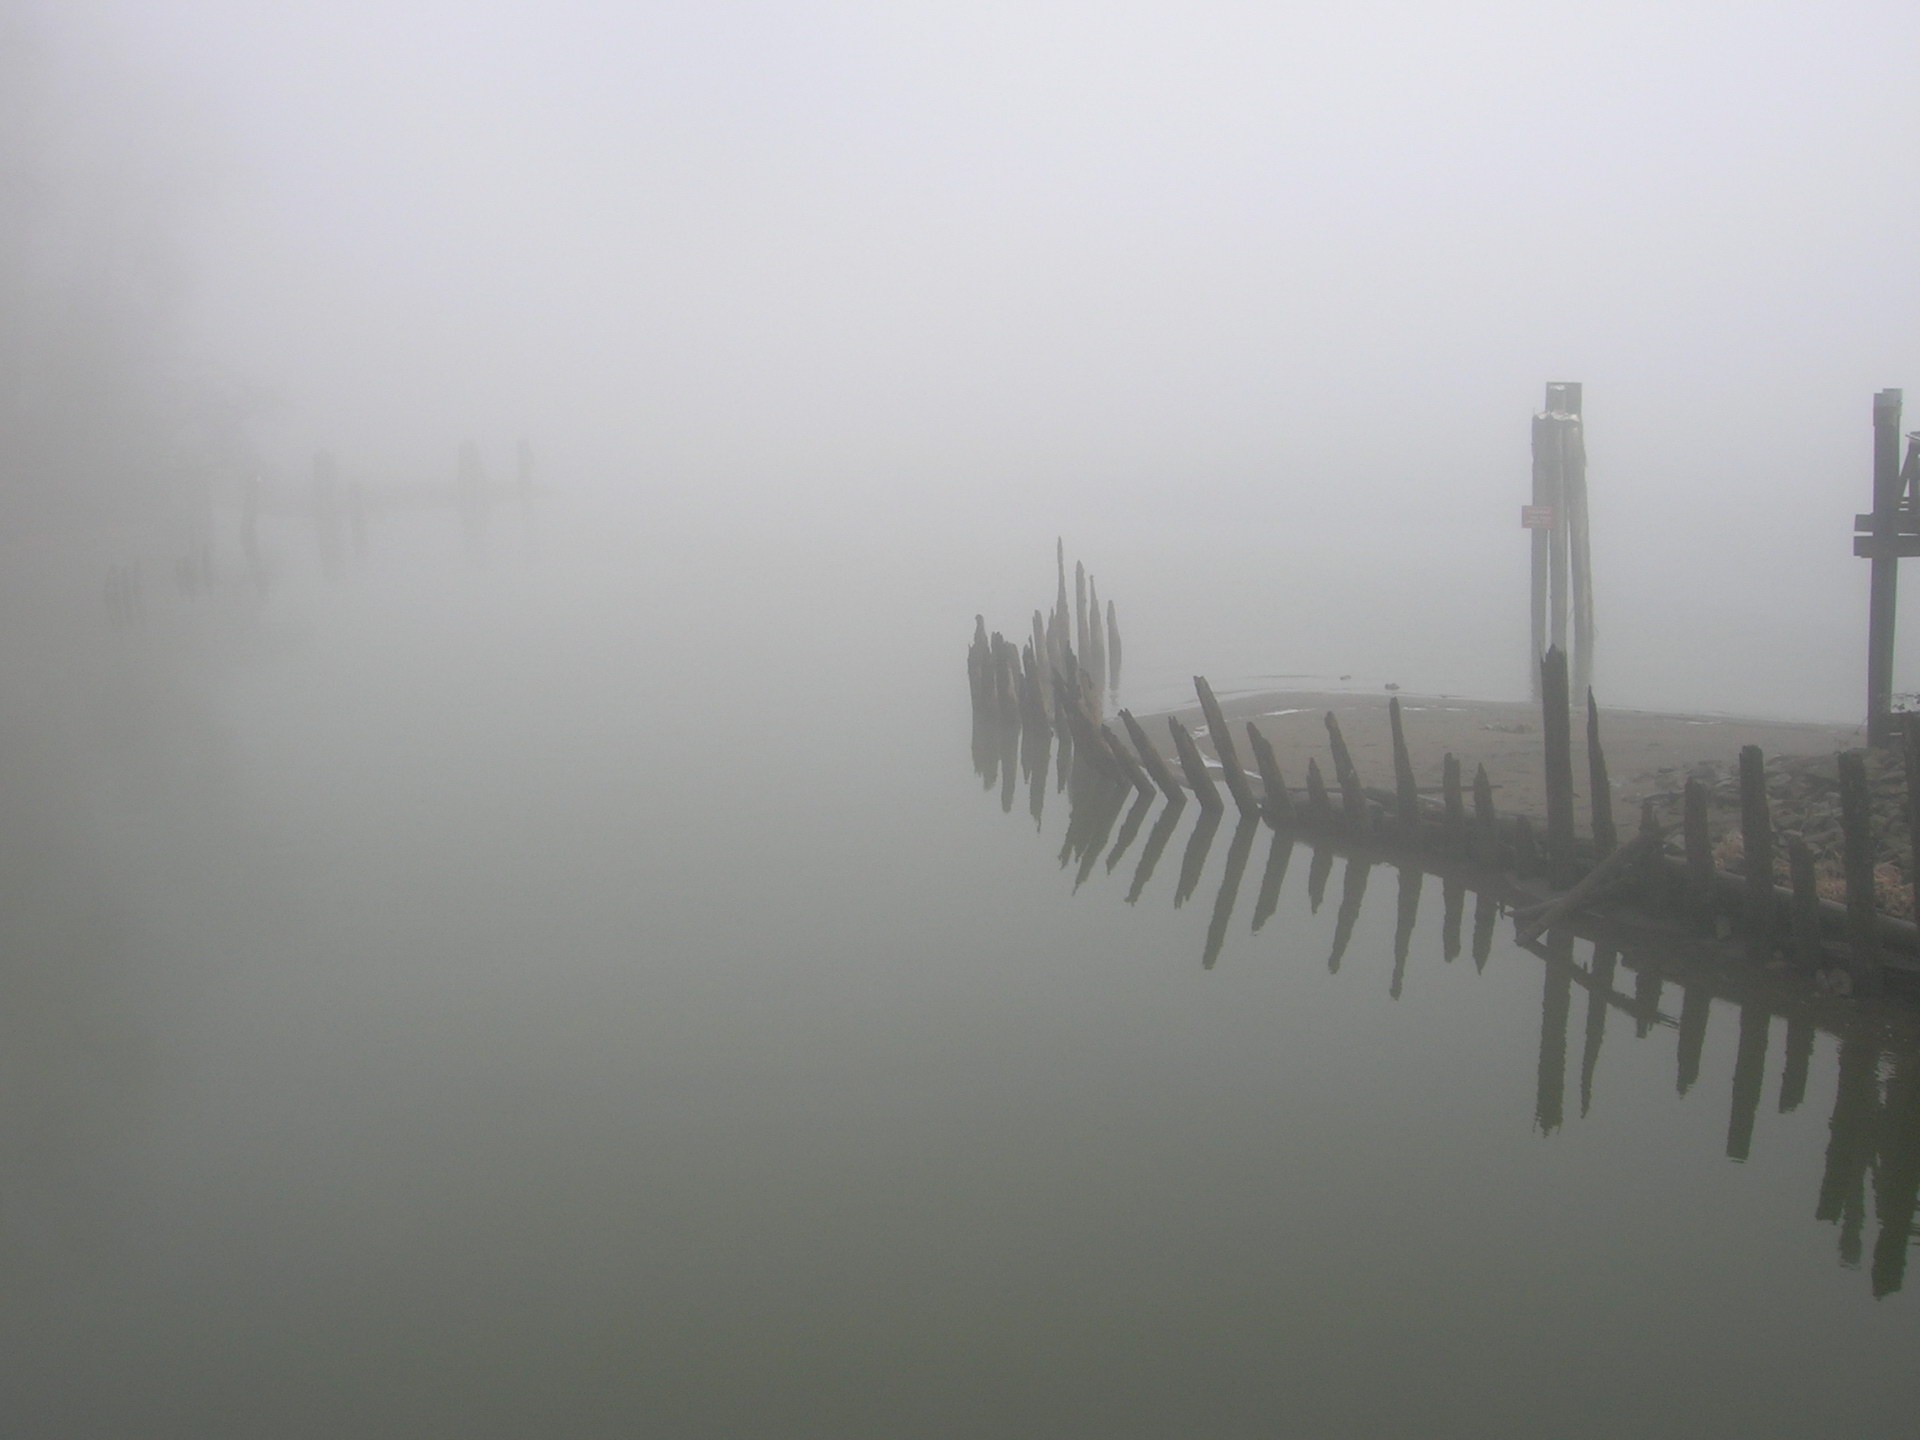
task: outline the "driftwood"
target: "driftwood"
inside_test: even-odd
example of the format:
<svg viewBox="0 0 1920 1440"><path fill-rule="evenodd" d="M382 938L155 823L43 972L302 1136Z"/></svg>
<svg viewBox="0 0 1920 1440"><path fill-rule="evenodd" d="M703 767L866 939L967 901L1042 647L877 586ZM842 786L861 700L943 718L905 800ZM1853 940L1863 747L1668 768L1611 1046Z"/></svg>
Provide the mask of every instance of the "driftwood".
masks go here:
<svg viewBox="0 0 1920 1440"><path fill-rule="evenodd" d="M1658 829L1651 832L1642 831L1634 840L1612 852L1566 893L1551 900L1515 912L1517 936L1523 943L1534 939L1576 911L1630 878L1642 857L1657 852L1660 836Z"/></svg>

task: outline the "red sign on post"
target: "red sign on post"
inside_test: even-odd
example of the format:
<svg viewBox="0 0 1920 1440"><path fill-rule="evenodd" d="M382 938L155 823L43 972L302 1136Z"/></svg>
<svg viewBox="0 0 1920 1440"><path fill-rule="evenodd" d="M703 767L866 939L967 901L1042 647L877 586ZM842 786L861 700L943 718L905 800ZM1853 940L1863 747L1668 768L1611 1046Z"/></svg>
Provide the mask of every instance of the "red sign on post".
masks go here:
<svg viewBox="0 0 1920 1440"><path fill-rule="evenodd" d="M1527 506L1521 507L1521 524L1523 528L1533 530L1551 530L1555 527L1556 512L1553 506Z"/></svg>

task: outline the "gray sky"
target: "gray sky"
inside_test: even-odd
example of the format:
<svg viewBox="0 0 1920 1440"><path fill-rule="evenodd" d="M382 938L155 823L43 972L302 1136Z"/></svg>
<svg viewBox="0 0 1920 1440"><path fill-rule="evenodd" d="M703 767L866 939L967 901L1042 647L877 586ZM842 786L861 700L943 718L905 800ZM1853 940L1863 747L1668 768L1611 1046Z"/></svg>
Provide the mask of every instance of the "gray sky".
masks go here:
<svg viewBox="0 0 1920 1440"><path fill-rule="evenodd" d="M1867 488L1869 396L1882 385L1920 384L1920 188L1912 184L1911 12L1893 3L1785 4L845 4L337 3L270 7L248 0L94 0L52 18L158 97L209 183L187 220L198 353L288 397L270 440L294 464L321 442L373 472L444 468L454 437L473 433L498 456L522 432L573 476L745 502L776 523L844 503L879 521L1018 519L1044 542L1057 529L1151 535L1178 499L1219 523L1303 526L1356 558L1438 538L1524 571L1527 416L1547 378L1587 384L1599 584L1618 624L1663 623L1703 534L1741 530L1703 564L1698 586L1723 596L1763 575L1785 621L1809 606L1851 616L1865 587L1845 531Z"/></svg>

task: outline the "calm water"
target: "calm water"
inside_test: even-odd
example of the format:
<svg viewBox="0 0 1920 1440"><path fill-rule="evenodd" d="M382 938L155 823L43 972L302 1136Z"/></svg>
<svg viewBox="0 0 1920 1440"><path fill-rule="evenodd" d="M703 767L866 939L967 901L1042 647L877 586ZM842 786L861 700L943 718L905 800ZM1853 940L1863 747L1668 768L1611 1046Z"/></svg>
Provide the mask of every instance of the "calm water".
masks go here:
<svg viewBox="0 0 1920 1440"><path fill-rule="evenodd" d="M1914 1429L1918 1277L1902 1284L1920 1155L1920 1067L1909 1050L1712 998L1710 980L1568 938L1535 955L1471 895L1422 879L1159 810L1107 815L975 748L961 662L972 613L1002 577L983 553L908 563L877 547L782 547L705 532L672 546L575 541L565 564L421 558L329 587L291 577L258 616L219 631L218 666L176 678L161 619L104 660L77 739L41 769L85 796L9 875L4 1042L4 1433L31 1436L635 1436L1902 1435ZM1046 556L1020 567L1034 604L1047 600Z"/></svg>

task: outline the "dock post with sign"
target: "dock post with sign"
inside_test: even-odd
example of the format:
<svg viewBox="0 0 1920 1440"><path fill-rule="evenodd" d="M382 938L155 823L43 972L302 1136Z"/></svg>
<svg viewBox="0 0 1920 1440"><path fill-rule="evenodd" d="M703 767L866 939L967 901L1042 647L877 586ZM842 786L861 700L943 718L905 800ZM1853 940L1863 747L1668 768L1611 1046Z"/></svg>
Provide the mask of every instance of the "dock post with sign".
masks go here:
<svg viewBox="0 0 1920 1440"><path fill-rule="evenodd" d="M1536 700L1539 696L1539 661L1548 648L1557 647L1570 657L1573 694L1580 695L1590 686L1594 633L1581 384L1577 382L1547 383L1545 408L1534 416L1532 431L1532 502L1522 507L1521 525L1532 532L1530 671Z"/></svg>
<svg viewBox="0 0 1920 1440"><path fill-rule="evenodd" d="M1903 556L1920 555L1920 511L1915 492L1920 489L1920 432L1908 437L1908 453L1903 467L1900 456L1900 432L1903 392L1895 387L1881 390L1873 400L1873 511L1855 516L1854 555L1870 559L1868 686L1868 733L1870 744L1887 744L1896 738L1892 706L1898 563Z"/></svg>

